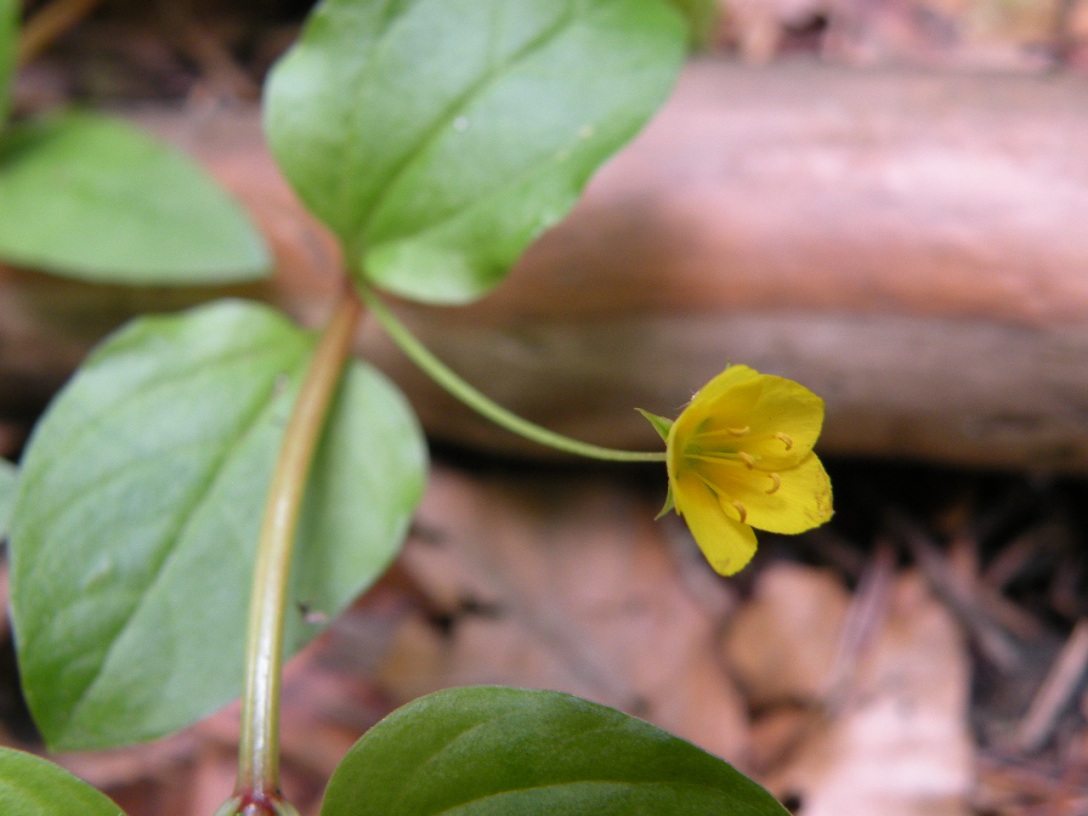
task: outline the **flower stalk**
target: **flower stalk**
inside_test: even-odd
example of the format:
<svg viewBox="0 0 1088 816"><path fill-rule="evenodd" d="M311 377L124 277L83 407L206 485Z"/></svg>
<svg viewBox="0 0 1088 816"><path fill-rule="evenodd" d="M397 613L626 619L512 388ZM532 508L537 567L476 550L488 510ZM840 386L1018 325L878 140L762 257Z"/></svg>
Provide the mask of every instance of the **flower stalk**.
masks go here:
<svg viewBox="0 0 1088 816"><path fill-rule="evenodd" d="M579 456L599 460L617 462L665 462L665 452L629 451L590 444L555 432L524 419L498 404L468 383L431 353L392 313L375 293L364 289L361 294L369 310L400 350L439 385L461 402L504 429L543 446Z"/></svg>

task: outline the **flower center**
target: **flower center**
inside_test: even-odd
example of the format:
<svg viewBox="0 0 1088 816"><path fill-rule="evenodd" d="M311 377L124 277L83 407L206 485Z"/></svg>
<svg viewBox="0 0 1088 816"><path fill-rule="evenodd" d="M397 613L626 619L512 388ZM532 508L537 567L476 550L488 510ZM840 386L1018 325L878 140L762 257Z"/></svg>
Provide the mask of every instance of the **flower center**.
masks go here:
<svg viewBox="0 0 1088 816"><path fill-rule="evenodd" d="M746 451L717 448L706 450L700 445L692 442L685 447L683 458L693 464L693 470L699 472L694 463L703 462L716 463L731 462L742 463L747 470L754 471L761 457L751 454ZM770 479L770 486L762 491L769 496L774 494L782 487L782 480L779 472L769 471L760 471ZM739 512L741 524L747 517L747 509L738 501L731 501L732 506ZM703 482L717 495L720 491L720 487L714 484L713 480L700 473ZM793 440L785 434L777 433L773 436L781 440L788 450L793 446ZM735 429L726 429L732 433Z"/></svg>

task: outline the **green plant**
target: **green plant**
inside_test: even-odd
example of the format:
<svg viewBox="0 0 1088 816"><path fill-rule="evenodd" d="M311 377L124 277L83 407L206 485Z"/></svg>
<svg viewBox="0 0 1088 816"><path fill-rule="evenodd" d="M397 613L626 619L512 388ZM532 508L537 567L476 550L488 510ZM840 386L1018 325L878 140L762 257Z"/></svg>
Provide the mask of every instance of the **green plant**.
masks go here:
<svg viewBox="0 0 1088 816"><path fill-rule="evenodd" d="M267 82L265 129L276 160L304 202L339 238L347 267L342 295L320 337L311 336L265 305L217 301L176 315L140 317L101 343L57 397L37 427L17 474L0 469L0 521L9 521L13 614L22 679L29 704L48 745L55 750L100 748L152 738L186 726L242 692L238 791L219 814L290 814L278 781L279 665L318 632L312 618L292 613L302 605L332 618L381 574L397 553L423 488L426 448L412 411L394 386L350 354L357 321L367 307L412 357L460 397L514 431L579 454L623 460L665 460L666 453L614 451L566 439L510 415L442 366L397 321L377 291L434 303L468 303L497 285L529 242L568 212L593 170L641 127L668 94L684 55L686 32L680 17L661 0L324 0ZM765 791L711 755L632 717L567 695L497 687L443 691L398 710L359 740L329 784L323 815L628 813L773 815L785 812ZM116 813L110 802L47 762L0 750L0 809L6 814ZM57 211L33 166L79 161L86 144L57 149L34 125L9 131L0 160L0 208L8 220L4 180L24 138L34 147L28 181L6 187L8 196L34 196L40 213ZM55 268L105 281L111 269L147 282L208 282L208 265L167 271L106 256L83 266L77 254ZM0 225L0 256L45 265L43 257L6 246ZM0 65L10 65L14 26L0 27ZM715 494L724 524L741 509ZM83 126L70 119L53 125L66 137ZM667 420L651 418L671 443ZM89 214L114 223L116 212Z"/></svg>
<svg viewBox="0 0 1088 816"><path fill-rule="evenodd" d="M8 121L13 71L16 65L18 0L0 0L0 214L0 260L98 283L117 284L211 284L249 280L265 276L270 266L269 254L261 238L242 209L192 161L119 120L88 112L63 112L39 120L14 124Z"/></svg>

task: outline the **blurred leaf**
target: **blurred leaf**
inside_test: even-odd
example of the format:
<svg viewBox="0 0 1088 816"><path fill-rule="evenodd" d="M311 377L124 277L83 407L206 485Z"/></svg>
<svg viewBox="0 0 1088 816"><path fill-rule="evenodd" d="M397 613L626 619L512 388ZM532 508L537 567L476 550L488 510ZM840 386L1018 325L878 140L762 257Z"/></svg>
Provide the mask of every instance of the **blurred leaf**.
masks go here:
<svg viewBox="0 0 1088 816"><path fill-rule="evenodd" d="M329 783L321 813L325 816L436 816L440 814L470 816L585 814L605 816L714 814L718 816L786 816L786 811L764 790L719 759L636 718L564 693L495 687L470 687L439 692L400 708L365 734L346 756Z"/></svg>
<svg viewBox="0 0 1088 816"><path fill-rule="evenodd" d="M7 534L11 506L17 485L17 478L18 472L16 466L7 460L0 459L0 539Z"/></svg>
<svg viewBox="0 0 1088 816"><path fill-rule="evenodd" d="M190 159L119 121L88 114L73 114L11 129L0 142L0 258L9 262L94 282L128 284L207 284L249 280L265 276L270 266L269 252L242 208Z"/></svg>
<svg viewBox="0 0 1088 816"><path fill-rule="evenodd" d="M18 0L0 0L0 132L5 128L10 108L11 89L16 61L18 38L20 5Z"/></svg>
<svg viewBox="0 0 1088 816"><path fill-rule="evenodd" d="M123 816L122 810L106 796L59 766L27 753L0 747L0 812L6 816L105 816Z"/></svg>
<svg viewBox="0 0 1088 816"><path fill-rule="evenodd" d="M39 422L23 461L11 526L12 606L24 690L37 723L53 749L97 748L154 737L184 726L227 702L239 692L254 553L270 476L296 390L314 348L314 339L265 306L226 300L176 316L140 318L119 331L96 350ZM300 524L287 620L287 647L291 653L320 631L314 618L330 619L383 572L397 552L423 487L425 456L420 430L399 392L373 370L355 361L347 368L316 458Z"/></svg>
<svg viewBox="0 0 1088 816"><path fill-rule="evenodd" d="M278 163L307 206L341 238L350 266L369 281L404 296L432 302L467 302L481 296L504 277L527 244L568 212L593 171L643 126L670 91L684 54L684 29L676 12L658 0L400 0L396 2L326 0L314 10L299 42L272 72L266 95L266 132Z"/></svg>
<svg viewBox="0 0 1088 816"><path fill-rule="evenodd" d="M694 47L705 47L712 44L720 12L719 0L669 0L672 5L683 15L688 24L690 44Z"/></svg>

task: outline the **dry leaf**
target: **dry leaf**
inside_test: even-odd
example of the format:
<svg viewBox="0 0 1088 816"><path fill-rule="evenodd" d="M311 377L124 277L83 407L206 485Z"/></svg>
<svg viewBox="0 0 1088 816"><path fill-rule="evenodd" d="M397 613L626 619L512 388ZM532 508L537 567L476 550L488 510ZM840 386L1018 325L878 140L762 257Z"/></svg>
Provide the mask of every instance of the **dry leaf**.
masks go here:
<svg viewBox="0 0 1088 816"><path fill-rule="evenodd" d="M401 562L437 611L429 619L422 613L402 625L379 677L397 703L447 686L492 683L563 690L634 713L735 762L744 752L747 728L744 706L715 655L716 622L687 590L645 497L610 480L588 476L512 480L498 476L473 479L436 467L420 515L420 524L432 533L409 543Z"/></svg>
<svg viewBox="0 0 1088 816"><path fill-rule="evenodd" d="M791 702L818 702L825 695L850 597L840 579L828 570L810 568L787 563L771 565L759 578L753 599L743 606L731 626L725 641L726 658L754 707L762 707Z"/></svg>
<svg viewBox="0 0 1088 816"><path fill-rule="evenodd" d="M966 816L972 777L974 748L967 728L968 659L960 632L948 613L929 593L919 576L910 573L897 581L886 622L858 664L853 683L842 707L813 730L784 765L766 778L772 792L800 800L799 816Z"/></svg>

